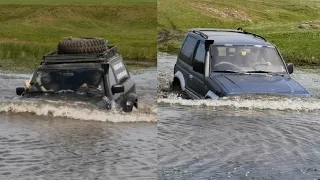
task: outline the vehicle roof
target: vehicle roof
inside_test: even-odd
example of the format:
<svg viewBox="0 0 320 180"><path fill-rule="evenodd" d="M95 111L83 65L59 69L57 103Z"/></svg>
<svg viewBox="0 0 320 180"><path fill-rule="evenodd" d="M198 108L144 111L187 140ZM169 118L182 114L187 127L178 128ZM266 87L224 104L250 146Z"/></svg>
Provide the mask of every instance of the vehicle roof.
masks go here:
<svg viewBox="0 0 320 180"><path fill-rule="evenodd" d="M206 40L214 40L213 46L214 45L223 45L227 44L238 45L255 45L270 46L274 46L274 45L267 41L261 38L256 36L255 34L245 33L244 31L227 29L213 29L195 28L197 29L192 29L188 32L198 35L198 34L191 32L194 31L199 31L207 36L208 36Z"/></svg>

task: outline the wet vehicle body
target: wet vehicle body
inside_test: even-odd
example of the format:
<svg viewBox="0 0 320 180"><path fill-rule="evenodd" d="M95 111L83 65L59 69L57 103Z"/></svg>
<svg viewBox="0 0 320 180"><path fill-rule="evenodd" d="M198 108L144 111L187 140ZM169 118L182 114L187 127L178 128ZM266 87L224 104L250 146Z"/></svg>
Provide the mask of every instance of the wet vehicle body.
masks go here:
<svg viewBox="0 0 320 180"><path fill-rule="evenodd" d="M19 87L16 89L16 93L25 97L36 97L40 96L53 97L78 97L85 101L91 101L97 105L100 108L110 109L115 106L116 108L121 109L126 112L131 112L134 105L136 108L138 105L138 96L137 98L135 83L131 78L126 66L124 63L122 58L115 46L108 46L107 50L101 53L79 54L60 54L56 51L45 55L39 67L34 72L30 80L26 83L25 87Z"/></svg>
<svg viewBox="0 0 320 180"><path fill-rule="evenodd" d="M181 92L193 99L215 99L226 96L249 94L289 95L309 97L310 96L306 89L289 76L293 73L294 65L290 63L286 64L277 48L259 35L244 31L241 29L236 30L220 29L202 29L191 29L187 34L177 59L174 69L174 77L172 85L173 89Z"/></svg>

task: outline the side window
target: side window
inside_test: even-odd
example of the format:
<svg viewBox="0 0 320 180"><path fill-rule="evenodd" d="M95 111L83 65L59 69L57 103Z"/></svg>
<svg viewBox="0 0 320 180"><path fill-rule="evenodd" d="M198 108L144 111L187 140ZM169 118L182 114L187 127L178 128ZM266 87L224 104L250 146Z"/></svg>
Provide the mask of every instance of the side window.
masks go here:
<svg viewBox="0 0 320 180"><path fill-rule="evenodd" d="M121 60L117 61L116 61L112 63L111 62L112 69L113 67L113 71L115 74L116 82L119 83L121 83L125 81L129 76L129 75L125 66Z"/></svg>
<svg viewBox="0 0 320 180"><path fill-rule="evenodd" d="M196 61L203 62L204 64L206 53L205 46L203 42L200 42L197 49L194 59L194 61Z"/></svg>
<svg viewBox="0 0 320 180"><path fill-rule="evenodd" d="M116 84L117 84L117 81L114 73L111 72L113 71L110 65L109 70L109 74L107 75L108 77L107 76L109 83L109 87L108 91L110 92L111 98L111 99L115 100L116 99L121 95L119 94L114 94L114 96L111 92L111 87Z"/></svg>
<svg viewBox="0 0 320 180"><path fill-rule="evenodd" d="M111 87L116 84L117 84L116 79L114 75L114 73L112 73L112 70L110 66L109 68L109 83L110 87Z"/></svg>
<svg viewBox="0 0 320 180"><path fill-rule="evenodd" d="M197 42L197 39L191 36L188 36L185 41L181 50L180 56L181 54L181 59L186 62L186 63L190 65L192 64L192 60L190 58L193 52Z"/></svg>

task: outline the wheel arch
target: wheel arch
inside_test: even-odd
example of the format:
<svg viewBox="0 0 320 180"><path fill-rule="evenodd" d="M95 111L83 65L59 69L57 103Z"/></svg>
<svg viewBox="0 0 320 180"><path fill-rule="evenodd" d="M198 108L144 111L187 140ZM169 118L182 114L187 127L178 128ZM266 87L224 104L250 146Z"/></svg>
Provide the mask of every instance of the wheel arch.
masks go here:
<svg viewBox="0 0 320 180"><path fill-rule="evenodd" d="M179 71L177 71L174 76L174 81L177 80L179 80L181 89L183 92L185 89L185 80L183 74Z"/></svg>

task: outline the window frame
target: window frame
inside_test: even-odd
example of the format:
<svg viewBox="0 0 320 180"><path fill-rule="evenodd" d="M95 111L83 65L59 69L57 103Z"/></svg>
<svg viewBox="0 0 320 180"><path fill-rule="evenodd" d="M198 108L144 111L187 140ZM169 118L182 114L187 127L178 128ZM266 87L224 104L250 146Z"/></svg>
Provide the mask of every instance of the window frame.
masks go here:
<svg viewBox="0 0 320 180"><path fill-rule="evenodd" d="M180 59L184 62L191 66L192 66L193 59L197 45L199 40L194 36L190 34L185 38L185 39L183 44L180 50L179 55ZM189 55L189 56L185 54L183 50L184 50L185 46L187 46L187 44L191 44L192 43L187 43L188 39L188 38L193 39L194 39L195 43L194 44L190 50L191 51Z"/></svg>
<svg viewBox="0 0 320 180"><path fill-rule="evenodd" d="M206 56L207 56L205 47L205 43L203 41L199 40L198 40L193 56L192 61L192 65L193 67L194 62L196 59L195 58L197 54L200 44L203 44L204 50L204 57L203 61L200 61L204 64L205 64Z"/></svg>

